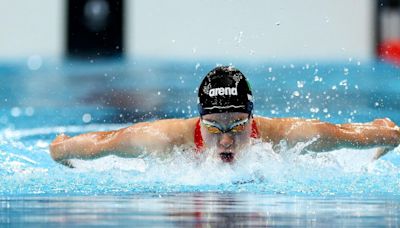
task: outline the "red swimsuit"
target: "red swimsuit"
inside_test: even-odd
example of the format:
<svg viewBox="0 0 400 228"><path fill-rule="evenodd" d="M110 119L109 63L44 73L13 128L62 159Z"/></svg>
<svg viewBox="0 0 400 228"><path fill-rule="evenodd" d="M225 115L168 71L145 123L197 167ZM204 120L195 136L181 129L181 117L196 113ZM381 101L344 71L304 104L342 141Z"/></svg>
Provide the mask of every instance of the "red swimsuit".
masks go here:
<svg viewBox="0 0 400 228"><path fill-rule="evenodd" d="M200 125L200 119L199 119L196 124L195 130L194 133L194 141L196 148L196 149L199 153L203 148L204 144L203 139L201 134ZM253 119L252 123L252 127L251 138L259 138L259 132L255 121Z"/></svg>

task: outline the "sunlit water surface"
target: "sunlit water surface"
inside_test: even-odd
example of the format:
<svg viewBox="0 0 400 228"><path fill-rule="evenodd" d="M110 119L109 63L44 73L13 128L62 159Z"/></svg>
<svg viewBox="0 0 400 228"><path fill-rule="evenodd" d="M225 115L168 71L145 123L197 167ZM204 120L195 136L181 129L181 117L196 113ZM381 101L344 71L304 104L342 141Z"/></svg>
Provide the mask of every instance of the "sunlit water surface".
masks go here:
<svg viewBox="0 0 400 228"><path fill-rule="evenodd" d="M196 87L202 76L214 65L199 63L184 63L181 69L177 64L133 66L115 63L89 67L70 62L75 68L64 65L50 65L37 72L28 71L18 64L0 68L1 97L0 130L0 224L40 225L44 223L71 225L126 225L130 224L164 226L210 225L306 225L315 226L372 225L399 225L400 211L400 149L396 149L377 161L372 161L375 149L358 150L344 149L326 153L301 153L308 142L300 143L294 148L276 153L268 143L254 142L253 146L244 150L235 165L227 165L213 159L207 152L201 155L177 147L171 155L160 158L148 155L137 158L125 159L111 156L91 161L73 160L76 169L70 169L53 162L49 155L48 145L61 132L71 135L92 131L113 130L127 126L134 122L172 117L196 117ZM301 64L244 65L241 69L249 75L256 100L256 114L271 117L298 116L333 122L364 122L380 117L389 117L396 122L400 122L398 100L399 78L398 69L384 65L364 65L356 63L343 63L335 65Z"/></svg>

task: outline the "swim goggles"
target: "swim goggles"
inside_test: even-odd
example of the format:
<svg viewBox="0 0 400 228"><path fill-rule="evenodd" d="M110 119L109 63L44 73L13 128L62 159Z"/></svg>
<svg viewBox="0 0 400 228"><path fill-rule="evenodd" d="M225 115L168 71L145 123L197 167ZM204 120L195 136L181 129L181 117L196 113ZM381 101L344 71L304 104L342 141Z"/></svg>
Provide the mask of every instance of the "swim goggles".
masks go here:
<svg viewBox="0 0 400 228"><path fill-rule="evenodd" d="M245 127L249 120L249 118L245 118L245 119L237 121L231 124L227 127L225 128L223 127L219 124L215 122L210 121L203 119L201 119L202 124L203 124L209 133L214 134L228 133L230 132L235 133L239 133L244 131L245 129Z"/></svg>

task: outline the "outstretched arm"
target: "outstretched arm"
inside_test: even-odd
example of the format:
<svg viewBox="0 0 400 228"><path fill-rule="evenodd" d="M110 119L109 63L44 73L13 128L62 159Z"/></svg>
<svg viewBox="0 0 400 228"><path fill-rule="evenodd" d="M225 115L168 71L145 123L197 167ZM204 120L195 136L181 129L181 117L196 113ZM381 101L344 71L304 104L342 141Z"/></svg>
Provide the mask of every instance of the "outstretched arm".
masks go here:
<svg viewBox="0 0 400 228"><path fill-rule="evenodd" d="M92 159L112 154L123 157L136 157L141 155L147 151L153 153L170 151L173 146L184 144L184 132L188 127L187 120L161 120L156 122L146 123L141 123L122 129L116 131L100 132L94 132L80 135L73 137L69 137L65 135L60 135L51 143L50 148L51 155L54 160L64 165L68 165L68 159L74 158L85 159Z"/></svg>
<svg viewBox="0 0 400 228"><path fill-rule="evenodd" d="M264 127L265 133L271 141L278 143L282 139L286 140L290 146L294 146L296 143L314 140L306 149L313 151L329 151L347 147L360 149L364 148L381 147L381 156L389 150L399 145L400 141L400 133L399 128L393 122L388 119L378 119L369 123L365 123L337 124L337 125L315 120L293 119L265 119L260 121L261 125L263 123L270 127Z"/></svg>

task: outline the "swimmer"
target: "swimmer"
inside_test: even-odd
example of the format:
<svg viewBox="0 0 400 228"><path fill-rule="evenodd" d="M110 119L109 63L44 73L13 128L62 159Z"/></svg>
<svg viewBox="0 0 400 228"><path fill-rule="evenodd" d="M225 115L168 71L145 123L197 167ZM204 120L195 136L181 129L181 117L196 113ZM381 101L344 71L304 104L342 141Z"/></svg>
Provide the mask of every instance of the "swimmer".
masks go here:
<svg viewBox="0 0 400 228"><path fill-rule="evenodd" d="M199 88L198 97L198 103L199 117L186 119L168 119L138 123L122 129L113 131L88 133L72 137L62 134L57 137L50 145L50 155L56 161L65 165L69 165L68 159L92 159L110 155L114 155L122 157L137 157L147 153L158 155L172 153L174 147L192 148L190 153L201 153L205 150L210 150L213 157L225 163L234 163L240 153L245 153L244 148L258 141L271 143L278 151L282 141L290 148L301 142L311 142L303 151L323 152L346 148L364 149L369 148L378 148L374 158L375 160L399 145L400 141L400 131L398 126L388 119L377 119L368 123L333 124L312 119L288 118L267 118L253 115L253 95L247 79L239 70L229 66L222 66L214 69L205 76Z"/></svg>

